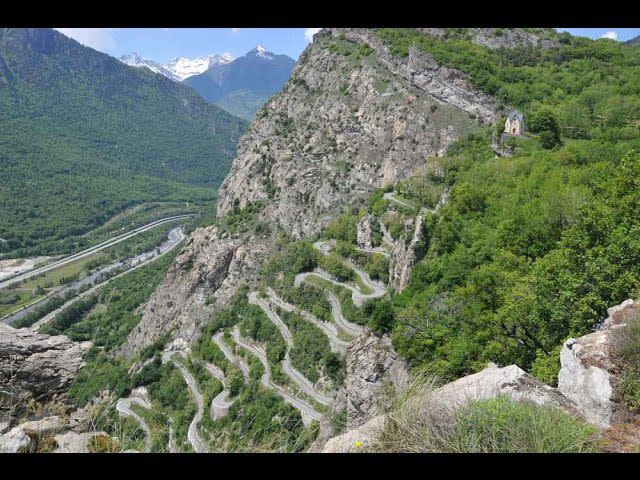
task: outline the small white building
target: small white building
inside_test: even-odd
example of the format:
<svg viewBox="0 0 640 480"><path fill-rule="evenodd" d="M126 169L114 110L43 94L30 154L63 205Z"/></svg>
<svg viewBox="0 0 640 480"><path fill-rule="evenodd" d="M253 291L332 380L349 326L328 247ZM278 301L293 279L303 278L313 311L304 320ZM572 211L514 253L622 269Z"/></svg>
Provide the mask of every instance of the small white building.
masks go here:
<svg viewBox="0 0 640 480"><path fill-rule="evenodd" d="M505 121L505 127L504 132L514 135L521 135L525 130L525 124L524 117L522 113L516 110L515 110L510 113Z"/></svg>

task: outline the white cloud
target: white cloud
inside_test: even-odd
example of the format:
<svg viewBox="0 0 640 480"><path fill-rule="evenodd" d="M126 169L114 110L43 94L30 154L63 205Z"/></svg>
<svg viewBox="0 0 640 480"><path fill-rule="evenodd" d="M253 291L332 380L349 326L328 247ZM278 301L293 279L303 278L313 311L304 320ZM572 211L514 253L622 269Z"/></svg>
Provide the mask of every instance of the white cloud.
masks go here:
<svg viewBox="0 0 640 480"><path fill-rule="evenodd" d="M236 33L240 31L240 28L231 28L232 33Z"/></svg>
<svg viewBox="0 0 640 480"><path fill-rule="evenodd" d="M312 42L313 41L313 37L317 32L321 30L321 28L306 28L304 32L304 35L308 42Z"/></svg>
<svg viewBox="0 0 640 480"><path fill-rule="evenodd" d="M610 31L605 33L600 37L614 40L617 40L618 36L616 32L614 31Z"/></svg>
<svg viewBox="0 0 640 480"><path fill-rule="evenodd" d="M119 29L113 28L54 28L59 32L73 39L86 46L102 51L114 49L116 45L116 42L112 34L112 32Z"/></svg>

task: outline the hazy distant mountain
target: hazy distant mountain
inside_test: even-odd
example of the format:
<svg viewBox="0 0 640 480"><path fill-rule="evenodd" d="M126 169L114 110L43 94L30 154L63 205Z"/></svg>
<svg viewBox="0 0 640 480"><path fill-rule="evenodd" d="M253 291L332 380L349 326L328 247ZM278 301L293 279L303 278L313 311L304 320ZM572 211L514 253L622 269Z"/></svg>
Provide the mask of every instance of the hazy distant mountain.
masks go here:
<svg viewBox="0 0 640 480"><path fill-rule="evenodd" d="M255 113L266 101L270 97L281 89L290 76L296 62L286 55L277 55L268 51L263 46L258 46L246 54L228 63L213 65L201 74L189 77L183 82L197 90L204 99L221 107L233 114L246 119L251 119Z"/></svg>
<svg viewBox="0 0 640 480"><path fill-rule="evenodd" d="M624 42L625 44L632 45L640 45L640 35L638 36L637 36Z"/></svg>
<svg viewBox="0 0 640 480"><path fill-rule="evenodd" d="M223 54L213 54L192 59L181 57L175 58L165 65L162 65L152 60L140 57L137 53L133 53L120 57L120 61L132 66L139 67L145 67L157 73L159 73L175 81L181 81L194 75L202 73L213 66L226 64L234 60L234 57L227 53Z"/></svg>

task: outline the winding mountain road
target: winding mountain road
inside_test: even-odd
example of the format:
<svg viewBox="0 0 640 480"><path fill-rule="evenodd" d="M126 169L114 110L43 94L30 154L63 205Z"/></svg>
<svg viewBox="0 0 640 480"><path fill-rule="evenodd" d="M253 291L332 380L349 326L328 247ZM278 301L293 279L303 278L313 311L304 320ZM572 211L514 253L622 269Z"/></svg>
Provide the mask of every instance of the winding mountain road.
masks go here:
<svg viewBox="0 0 640 480"><path fill-rule="evenodd" d="M337 328L333 323L320 320L310 313L291 304L290 304L279 297L273 289L267 287L266 291L271 302L286 311L292 312L293 311L297 312L303 318L312 323L322 330L328 338L331 346L332 351L344 354L350 342L343 340L339 338Z"/></svg>
<svg viewBox="0 0 640 480"><path fill-rule="evenodd" d="M145 420L139 415L131 409L131 405L135 403L146 409L151 409L151 405L141 398L137 397L120 398L116 404L116 409L120 415L131 417L135 419L139 424L145 435L145 444L146 444L144 452L147 453L151 451L151 432Z"/></svg>
<svg viewBox="0 0 640 480"><path fill-rule="evenodd" d="M249 294L249 303L259 306L276 326L284 338L287 348L282 364L283 372L306 394L318 402L326 406L332 403L333 397L321 393L313 388L313 383L300 372L291 365L290 356L290 350L293 346L293 338L288 328L279 316L265 301L258 297L257 292L254 291Z"/></svg>
<svg viewBox="0 0 640 480"><path fill-rule="evenodd" d="M225 377L223 371L217 366L207 362L204 363L206 369L211 373L213 377L219 380L223 386L223 390L215 397L212 400L210 408L210 415L213 420L223 418L227 414L230 406L234 403L235 399L229 401L230 392L227 386Z"/></svg>
<svg viewBox="0 0 640 480"><path fill-rule="evenodd" d="M189 426L187 438L195 452L200 453L204 453L208 451L206 444L202 440L198 431L198 424L202 421L204 410L204 406L203 397L197 389L197 383L192 375L185 366L171 357L177 353L169 351L162 354L162 362L171 361L175 367L179 369L196 403L197 411Z"/></svg>
<svg viewBox="0 0 640 480"><path fill-rule="evenodd" d="M398 204L407 208L413 209L417 208L415 206L405 202L395 197L395 192L388 192L383 194L383 198L386 200L394 202Z"/></svg>
<svg viewBox="0 0 640 480"><path fill-rule="evenodd" d="M374 298L378 298L384 295L384 291L381 295L377 290L370 294L362 294L358 288L350 284L339 281L321 269L317 268L310 272L304 272L297 274L294 280L294 286L297 287L303 282L307 280L307 278L315 276L329 282L333 283L335 285L346 288L351 291L354 305L361 307L365 301Z"/></svg>
<svg viewBox="0 0 640 480"><path fill-rule="evenodd" d="M261 384L266 388L272 389L281 396L284 400L295 408L300 411L304 425L308 427L312 420L320 420L323 415L317 411L308 403L287 393L282 386L273 383L271 379L271 371L265 350L242 339L236 326L232 331L232 335L234 340L240 347L244 348L259 359L263 365L265 370L261 378Z"/></svg>
<svg viewBox="0 0 640 480"><path fill-rule="evenodd" d="M391 254L390 253L386 248L379 246L380 247L369 248L355 247L356 250L359 251L366 253L375 254L380 254L386 257L386 258L390 258Z"/></svg>
<svg viewBox="0 0 640 480"><path fill-rule="evenodd" d="M330 291L326 290L328 300L331 306L333 318L337 325L345 332L353 336L361 336L364 332L364 327L349 321L343 315L339 299Z"/></svg>
<svg viewBox="0 0 640 480"><path fill-rule="evenodd" d="M0 283L0 290L9 286L27 279L50 271L98 252L146 231L163 224L179 220L187 219L196 215L194 214L186 214L184 215L179 215L163 218L147 224L111 238L103 242L75 254L70 255L47 265L24 273L11 278Z"/></svg>
<svg viewBox="0 0 640 480"><path fill-rule="evenodd" d="M222 340L223 333L222 331L213 335L212 339L214 343L218 346L224 355L227 359L229 361L240 369L246 382L249 378L249 367L244 360L234 355L229 346Z"/></svg>

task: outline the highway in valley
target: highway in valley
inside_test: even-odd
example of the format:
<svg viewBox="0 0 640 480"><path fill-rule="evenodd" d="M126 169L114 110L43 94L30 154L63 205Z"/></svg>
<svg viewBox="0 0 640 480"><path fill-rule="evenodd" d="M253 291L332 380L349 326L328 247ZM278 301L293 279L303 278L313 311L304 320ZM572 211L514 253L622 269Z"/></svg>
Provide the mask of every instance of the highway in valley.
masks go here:
<svg viewBox="0 0 640 480"><path fill-rule="evenodd" d="M196 214L185 214L172 216L160 219L111 238L101 243L77 253L62 258L42 267L31 270L8 279L0 283L0 290L33 277L61 267L65 265L94 254L139 234L164 224L180 220L185 220L194 217Z"/></svg>

